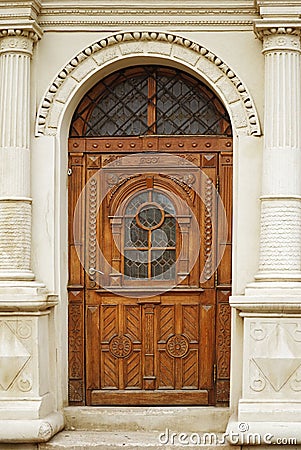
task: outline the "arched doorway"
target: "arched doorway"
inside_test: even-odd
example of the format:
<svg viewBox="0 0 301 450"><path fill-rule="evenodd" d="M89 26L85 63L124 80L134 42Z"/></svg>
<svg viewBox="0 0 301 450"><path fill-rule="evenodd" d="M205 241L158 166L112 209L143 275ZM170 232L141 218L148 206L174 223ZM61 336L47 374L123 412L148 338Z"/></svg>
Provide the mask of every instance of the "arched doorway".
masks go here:
<svg viewBox="0 0 301 450"><path fill-rule="evenodd" d="M228 303L231 287L232 144L230 121L227 112L217 97L199 80L176 69L148 65L120 70L100 81L83 98L75 111L70 128L69 150L69 394L71 403L95 405L106 404L132 405L139 404L181 404L210 405L228 402L229 391L230 339L230 309ZM213 232L213 216L218 213L215 202L214 187L218 190L226 211L229 226L223 258L214 272L217 231ZM88 182L89 186L83 213L83 223L78 223L80 239L74 240L74 213L79 196ZM195 197L192 179L198 169L206 175L201 198ZM108 168L105 188L97 180L97 172ZM101 189L107 189L104 201L98 202ZM99 243L101 256L96 252Z"/></svg>

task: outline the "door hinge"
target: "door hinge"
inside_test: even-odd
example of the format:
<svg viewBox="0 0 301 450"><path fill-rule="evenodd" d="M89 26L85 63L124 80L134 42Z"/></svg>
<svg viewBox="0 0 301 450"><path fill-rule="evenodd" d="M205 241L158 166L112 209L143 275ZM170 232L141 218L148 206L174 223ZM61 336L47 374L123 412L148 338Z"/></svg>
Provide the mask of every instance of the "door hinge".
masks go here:
<svg viewBox="0 0 301 450"><path fill-rule="evenodd" d="M214 364L213 367L213 383L215 384L217 380L217 364Z"/></svg>
<svg viewBox="0 0 301 450"><path fill-rule="evenodd" d="M67 175L70 176L72 175L72 168L68 168Z"/></svg>

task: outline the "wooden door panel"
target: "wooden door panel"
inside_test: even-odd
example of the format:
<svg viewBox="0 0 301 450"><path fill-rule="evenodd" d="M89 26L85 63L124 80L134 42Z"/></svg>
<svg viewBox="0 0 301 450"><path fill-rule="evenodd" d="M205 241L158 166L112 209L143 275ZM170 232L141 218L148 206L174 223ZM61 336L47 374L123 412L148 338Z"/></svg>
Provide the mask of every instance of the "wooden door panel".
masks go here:
<svg viewBox="0 0 301 450"><path fill-rule="evenodd" d="M87 306L87 386L92 394L92 404L104 401L109 401L110 391L119 390L121 402L125 401L127 391L140 391L141 393L162 391L163 398L170 399L182 392L188 403L192 401L194 392L198 403L201 395L203 404L208 404L208 390L213 389L212 378L212 365L210 369L203 362L209 347L208 330L214 327L214 323L208 323L209 316L203 313L204 307L200 300L203 294L185 296L185 302L181 295L161 295L159 304L157 296L154 304L147 303L151 300L146 298L147 304L143 303L143 299L124 298L110 295L103 296L91 290L89 298L95 297L93 303L99 303L99 307ZM138 395L130 401L139 404L142 400ZM203 346L202 335L207 337L207 344ZM143 397L147 404L150 396ZM200 375L201 371L204 376L203 381ZM202 315L206 323L202 324ZM208 381L211 373L211 385ZM214 314L209 320L214 321ZM166 391L171 391L168 398ZM99 341L100 346L94 344ZM95 385L97 379L99 384Z"/></svg>
<svg viewBox="0 0 301 450"><path fill-rule="evenodd" d="M231 309L229 303L230 290L217 290L217 315L216 328L217 326L216 335L216 398L217 402L226 404L229 400L230 374L230 362L231 340Z"/></svg>
<svg viewBox="0 0 301 450"><path fill-rule="evenodd" d="M226 239L221 244L225 246L224 250L224 254L217 270L218 285L223 286L231 286L232 276L231 266L232 246L232 185L233 181L232 172L232 162L233 158L231 153L222 152L219 156L219 193L224 206L227 218L227 228Z"/></svg>
<svg viewBox="0 0 301 450"><path fill-rule="evenodd" d="M229 397L230 359L230 309L228 298L230 294L231 272L232 168L231 139L212 137L166 137L147 136L134 138L71 139L69 143L71 175L69 179L69 235L69 382L70 399L73 404L84 404L86 387L86 405L167 405L171 404L188 405L204 405L227 402ZM99 210L94 209L99 197L99 180L91 184L88 190L85 209L86 227L83 222L77 224L81 230L81 239L75 242L73 238L72 217L78 197L85 184L99 169L129 153L144 151L146 147L150 151L169 151L182 158L184 164L174 165L162 174L152 175L138 183L141 189L159 189L165 184L167 191L171 189L183 198L198 219L201 239L200 256L187 277L179 281L178 287L166 293L144 297L130 297L128 284L127 296L123 296L122 285L123 258L119 250L123 245L122 228L117 222L122 220L121 216L112 222L111 205L120 194L117 183L109 200L105 200ZM225 244L225 252L218 271L214 273L216 253L214 247L217 236L211 222L217 213L214 189L218 184L228 219L229 227ZM85 258L88 267L102 268L102 264L95 250L96 243L100 243L105 257L111 263L113 270L104 277L86 274L77 256L78 251ZM196 190L201 189L201 199L194 194L191 186L183 184L184 169L191 161L206 174L200 186L192 186ZM179 266L179 272L187 272L189 256L192 247L199 245L189 227L184 225L185 232L178 242L185 242ZM127 183L124 179L124 167L118 163L114 168L123 190ZM110 293L97 283L103 281L106 287L115 280L121 295ZM148 281L142 280L133 287L138 291L148 289ZM132 160L132 170L142 164L141 154ZM188 219L183 212L180 219L183 223ZM204 267L205 279L199 280Z"/></svg>

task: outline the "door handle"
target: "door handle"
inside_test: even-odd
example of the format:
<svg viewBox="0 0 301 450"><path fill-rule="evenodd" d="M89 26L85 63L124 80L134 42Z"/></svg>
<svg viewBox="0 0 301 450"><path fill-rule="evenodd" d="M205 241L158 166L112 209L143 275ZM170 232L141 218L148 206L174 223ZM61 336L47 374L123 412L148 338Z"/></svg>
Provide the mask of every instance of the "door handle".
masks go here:
<svg viewBox="0 0 301 450"><path fill-rule="evenodd" d="M89 275L93 276L96 272L104 275L104 274L103 272L92 267L90 267L88 273L89 271Z"/></svg>

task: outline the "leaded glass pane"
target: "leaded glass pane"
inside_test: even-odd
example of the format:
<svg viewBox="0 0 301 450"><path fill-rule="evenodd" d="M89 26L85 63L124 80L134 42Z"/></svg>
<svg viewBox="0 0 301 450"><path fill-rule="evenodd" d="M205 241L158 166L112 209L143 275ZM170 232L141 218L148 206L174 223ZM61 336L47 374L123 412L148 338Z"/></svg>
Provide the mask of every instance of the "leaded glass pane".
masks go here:
<svg viewBox="0 0 301 450"><path fill-rule="evenodd" d="M152 253L152 258L153 260L151 264L151 271L152 277L155 277L160 280L169 280L175 278L175 268L176 254L175 250L166 250L163 252L159 250L153 250Z"/></svg>
<svg viewBox="0 0 301 450"><path fill-rule="evenodd" d="M142 192L131 199L126 209L125 214L134 216L135 215L137 211L139 206L146 202L148 199L148 193L146 192Z"/></svg>
<svg viewBox="0 0 301 450"><path fill-rule="evenodd" d="M158 79L157 98L157 134L182 134L191 135L198 134L202 135L206 134L217 135L222 133L219 111L215 108L213 94L209 97L202 91L188 84L187 81L179 78L171 78L164 76Z"/></svg>
<svg viewBox="0 0 301 450"><path fill-rule="evenodd" d="M143 229L140 227L138 227L137 223L135 218L125 219L125 237L124 246L127 247L148 247L148 234L147 230Z"/></svg>
<svg viewBox="0 0 301 450"><path fill-rule="evenodd" d="M175 210L173 205L169 198L164 194L160 192L154 191L153 190L152 197L152 201L158 203L163 208L166 213L171 214L175 214Z"/></svg>
<svg viewBox="0 0 301 450"><path fill-rule="evenodd" d="M125 251L124 257L125 261L124 268L125 266L124 274L131 278L136 278L141 279L148 278L148 251L134 250Z"/></svg>
<svg viewBox="0 0 301 450"><path fill-rule="evenodd" d="M99 102L95 106L89 120L86 133L86 136L95 136L142 135L146 133L147 129L147 104L148 84L146 76L127 79L118 84L113 90L107 90Z"/></svg>
<svg viewBox="0 0 301 450"><path fill-rule="evenodd" d="M74 114L70 132L70 137L127 136L140 136L149 134L172 135L231 135L231 129L230 120L227 112L220 101L210 89L197 79L179 70L163 67L146 65L141 67L134 67L120 70L102 80L85 95Z"/></svg>
<svg viewBox="0 0 301 450"><path fill-rule="evenodd" d="M172 280L175 276L175 269L174 267L176 255L176 223L175 210L174 206L168 197L162 192L151 189L136 194L129 202L126 208L124 222L124 274L130 278L150 279L156 276L156 280Z"/></svg>
<svg viewBox="0 0 301 450"><path fill-rule="evenodd" d="M163 213L159 208L154 205L146 205L141 208L141 209L138 214L139 221L142 226L150 229L158 226L162 220L163 218Z"/></svg>
<svg viewBox="0 0 301 450"><path fill-rule="evenodd" d="M176 244L176 219L173 217L166 217L160 229L154 230L153 229L152 236L152 247L174 247Z"/></svg>

